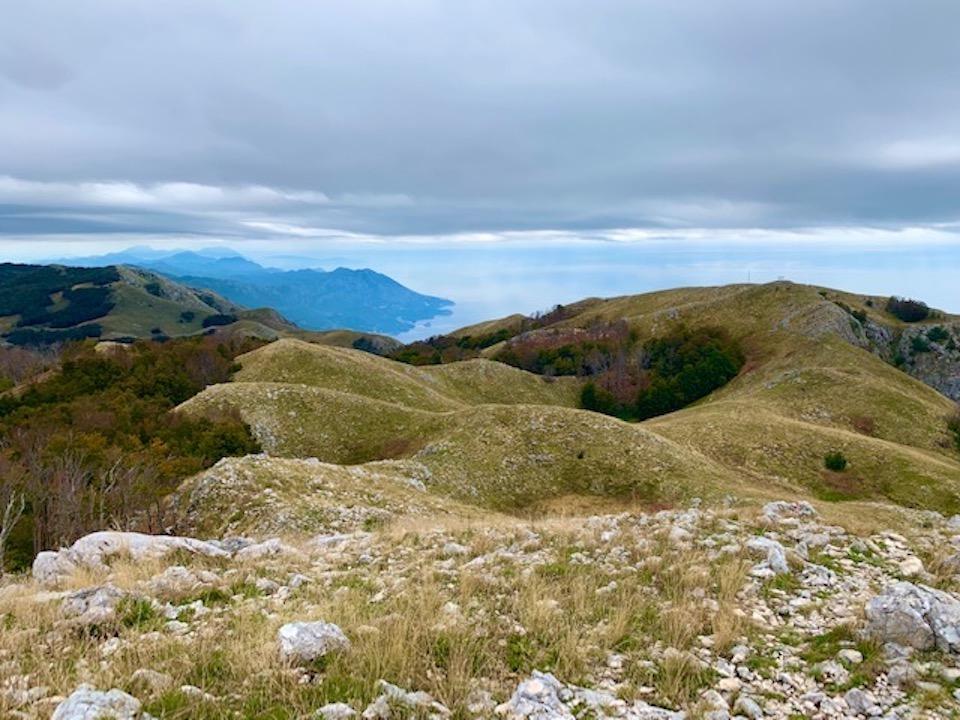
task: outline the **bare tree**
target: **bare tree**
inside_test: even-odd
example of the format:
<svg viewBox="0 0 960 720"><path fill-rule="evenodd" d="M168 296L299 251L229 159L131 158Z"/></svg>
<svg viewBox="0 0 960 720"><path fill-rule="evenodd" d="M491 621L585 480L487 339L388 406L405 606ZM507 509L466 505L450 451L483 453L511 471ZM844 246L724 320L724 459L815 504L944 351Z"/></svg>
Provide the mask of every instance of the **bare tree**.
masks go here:
<svg viewBox="0 0 960 720"><path fill-rule="evenodd" d="M26 500L25 495L21 492L13 491L9 497L0 520L0 576L2 576L5 570L5 554L6 544L10 534L23 515L26 508Z"/></svg>

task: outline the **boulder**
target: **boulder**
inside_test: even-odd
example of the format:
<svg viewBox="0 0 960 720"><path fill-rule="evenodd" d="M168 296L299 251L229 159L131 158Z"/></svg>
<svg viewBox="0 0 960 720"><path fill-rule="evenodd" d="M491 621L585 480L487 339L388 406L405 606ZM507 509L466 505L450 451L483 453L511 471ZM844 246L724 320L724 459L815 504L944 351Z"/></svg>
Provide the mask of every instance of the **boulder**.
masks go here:
<svg viewBox="0 0 960 720"><path fill-rule="evenodd" d="M251 561L274 557L282 557L304 561L308 558L297 549L289 545L284 543L279 538L273 538L265 541L246 546L238 551L234 558L239 561Z"/></svg>
<svg viewBox="0 0 960 720"><path fill-rule="evenodd" d="M531 678L520 683L511 698L496 708L496 713L510 720L530 719L535 720L574 720L575 717L567 706L561 701L559 694L563 689L562 684L551 674L534 671Z"/></svg>
<svg viewBox="0 0 960 720"><path fill-rule="evenodd" d="M44 586L56 586L65 581L77 570L77 566L64 551L42 551L35 557L32 567L32 574L35 580Z"/></svg>
<svg viewBox="0 0 960 720"><path fill-rule="evenodd" d="M803 501L797 502L776 501L765 504L762 510L762 519L773 525L786 524L797 524L801 520L808 520L816 518L818 514L816 510L810 503Z"/></svg>
<svg viewBox="0 0 960 720"><path fill-rule="evenodd" d="M572 720L576 717L615 717L627 720L682 720L684 714L650 705L639 700L630 705L615 695L606 691L564 685L551 674L534 671L530 679L520 683L510 699L496 708L496 714L508 720Z"/></svg>
<svg viewBox="0 0 960 720"><path fill-rule="evenodd" d="M106 560L117 555L126 555L135 560L158 558L178 550L193 554L199 554L211 557L230 557L229 553L211 543L187 537L152 535L131 532L101 531L82 537L68 548L53 552L47 551L39 553L33 564L33 577L42 584L57 584L79 567L101 570L106 568Z"/></svg>
<svg viewBox="0 0 960 720"><path fill-rule="evenodd" d="M283 625L278 632L278 643L282 660L296 664L307 664L332 652L348 649L351 643L341 629L335 624L318 621L316 622L296 622Z"/></svg>
<svg viewBox="0 0 960 720"><path fill-rule="evenodd" d="M61 601L61 611L63 615L78 624L93 626L112 621L115 617L118 604L127 595L123 591L111 585L105 585L85 589L70 593Z"/></svg>
<svg viewBox="0 0 960 720"><path fill-rule="evenodd" d="M99 691L88 685L82 685L54 710L51 720L148 720L149 715L141 711L141 704L137 699L118 689L113 689L106 692Z"/></svg>
<svg viewBox="0 0 960 720"><path fill-rule="evenodd" d="M315 712L314 717L318 720L349 720L357 715L356 711L348 705L341 702L327 704L321 707Z"/></svg>
<svg viewBox="0 0 960 720"><path fill-rule="evenodd" d="M944 652L960 654L960 601L950 594L925 586L903 581L896 583L885 589L883 593L871 599L866 606L867 625L865 630L868 635L883 642L888 642L923 650L935 647Z"/></svg>
<svg viewBox="0 0 960 720"><path fill-rule="evenodd" d="M786 574L790 572L785 549L778 541L762 536L752 538L747 542L746 547L756 555L765 557L764 563L774 574Z"/></svg>

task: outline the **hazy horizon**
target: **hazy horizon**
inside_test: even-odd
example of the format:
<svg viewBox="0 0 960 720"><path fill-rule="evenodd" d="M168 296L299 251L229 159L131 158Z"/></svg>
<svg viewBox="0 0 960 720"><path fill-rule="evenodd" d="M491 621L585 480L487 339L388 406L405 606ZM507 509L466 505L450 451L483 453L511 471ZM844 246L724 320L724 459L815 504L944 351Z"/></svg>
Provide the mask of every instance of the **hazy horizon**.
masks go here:
<svg viewBox="0 0 960 720"><path fill-rule="evenodd" d="M309 267L366 267L386 274L417 292L449 298L456 303L451 314L426 321L398 337L407 341L445 332L477 322L516 313L527 314L587 297L632 294L685 286L701 286L748 282L763 283L781 279L873 295L901 295L915 297L948 312L960 313L960 295L957 291L956 268L960 266L960 247L945 242L921 247L888 242L865 247L862 243L816 244L742 242L733 244L699 241L676 245L666 241L618 244L593 240L559 247L526 242L448 246L407 244L389 247L362 245L283 246L175 241L159 248L168 252L180 249L228 248L264 265L286 269ZM121 251L131 246L122 243L96 243L67 246L62 254L42 256L25 253L18 260L46 261Z"/></svg>

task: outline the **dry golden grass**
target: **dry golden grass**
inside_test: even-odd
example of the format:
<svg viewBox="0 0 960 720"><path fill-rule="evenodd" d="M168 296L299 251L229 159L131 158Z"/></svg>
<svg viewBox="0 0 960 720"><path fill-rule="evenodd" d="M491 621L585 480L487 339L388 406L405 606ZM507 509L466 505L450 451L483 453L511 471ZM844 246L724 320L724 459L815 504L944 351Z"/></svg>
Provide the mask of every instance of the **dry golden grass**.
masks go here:
<svg viewBox="0 0 960 720"><path fill-rule="evenodd" d="M27 581L0 594L0 615L9 629L0 635L0 659L15 658L20 670L58 694L67 694L81 682L129 690L146 703L146 708L161 718L304 717L326 702L344 701L358 706L373 699L378 679L430 693L458 714L464 711L472 689L486 687L503 700L532 669L550 670L568 682L591 685L612 652L623 656L626 677L656 687L654 701L688 706L705 680L701 669L665 647L682 653L696 645L698 634L714 634L718 643L734 643L744 627L733 614L738 580L743 580L741 559L711 565L702 551L672 547L660 537L651 544L628 529L618 535L625 562L613 565L602 559L609 548L580 518L554 518L534 523L496 517L490 523L450 518L441 523L389 527L374 535L376 561L358 565L352 555L321 561L322 579L300 587L283 603L253 591L253 580L261 576L282 581L294 571L317 575L318 569L294 558L276 558L256 566L188 558L174 559L195 569L211 569L223 577L216 589L168 598L181 603L203 598L207 614L182 613L193 630L186 638L165 632L161 615L133 605L117 620L93 631L63 624L56 601L38 601L39 588ZM314 681L302 683L303 674L279 662L275 632L286 621L320 619L338 624L352 641L352 648L313 668ZM145 592L145 583L171 563L117 558L107 573L84 571L72 578L65 590L109 583L132 593ZM130 676L141 667L170 675L169 689L134 685ZM452 539L469 549L454 565L440 563L442 545ZM219 699L214 703L187 697L177 688L191 684ZM489 559L484 565L460 566L477 556ZM111 654L103 654L110 637L120 640ZM526 547L522 554L503 554L506 547Z"/></svg>

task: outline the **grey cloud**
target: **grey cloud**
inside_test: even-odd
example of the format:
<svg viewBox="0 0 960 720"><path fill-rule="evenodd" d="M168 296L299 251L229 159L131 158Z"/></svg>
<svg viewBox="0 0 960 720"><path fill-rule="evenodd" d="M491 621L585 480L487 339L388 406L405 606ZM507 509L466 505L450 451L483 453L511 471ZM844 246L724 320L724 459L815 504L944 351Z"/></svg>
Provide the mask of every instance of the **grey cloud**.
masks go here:
<svg viewBox="0 0 960 720"><path fill-rule="evenodd" d="M0 196L0 229L45 233L78 219L78 233L95 225L246 235L250 221L390 234L549 228L648 227L767 227L933 223L957 219L960 186L960 6L954 0L805 2L683 0L582 2L574 0L383 0L322 2L227 0L144 3L50 1L7 5L0 40L0 172L22 182L41 183L17 198ZM90 195L97 186L141 192L112 203ZM275 201L249 195L251 187L275 195Z"/></svg>

